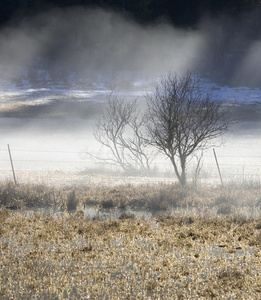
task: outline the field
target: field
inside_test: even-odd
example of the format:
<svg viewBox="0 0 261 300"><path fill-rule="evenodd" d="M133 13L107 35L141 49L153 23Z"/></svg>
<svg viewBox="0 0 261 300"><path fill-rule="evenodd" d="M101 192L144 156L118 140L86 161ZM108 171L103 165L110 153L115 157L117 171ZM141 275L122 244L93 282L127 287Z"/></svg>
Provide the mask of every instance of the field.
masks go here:
<svg viewBox="0 0 261 300"><path fill-rule="evenodd" d="M261 299L261 104L260 71L256 71L259 64L260 40L252 31L225 18L211 22L206 18L188 30L180 30L168 25L164 17L156 24L143 27L126 14L122 16L102 10L92 10L90 14L81 8L72 12L48 8L48 17L32 14L33 2L41 9L40 1L27 1L22 10L10 19L10 26L2 28L0 55L0 166L0 300L19 299L92 299L110 300L122 299ZM146 100L163 74L171 69L181 75L185 70L204 71L200 88L209 91L214 100L220 100L231 109L231 118L237 120L229 132L220 139L212 140L204 152L193 153L188 160L187 171L188 186L183 188L177 184L171 164L165 155L158 155L151 167L151 172L138 173L124 172L111 163L110 156L93 135L98 120L109 96L114 91L121 99L137 99L141 112L146 106ZM141 1L140 6L149 6L156 1ZM23 20L23 13L28 9L29 15ZM246 32L248 36L241 41L240 36ZM217 152L218 162L213 155L213 148ZM129 1L118 1L125 7ZM230 35L226 23L235 34ZM259 24L254 20L250 25Z"/></svg>
<svg viewBox="0 0 261 300"><path fill-rule="evenodd" d="M261 219L260 214L261 198L259 185L228 185L223 188L214 185L183 188L176 184L131 185L107 186L98 185L56 186L41 184L25 184L15 185L10 182L2 182L0 186L1 205L0 216L0 299L213 299L259 299L261 295ZM139 216L135 211L151 212L151 217ZM88 208L94 208L96 212L95 216L88 216ZM116 216L115 211L122 212Z"/></svg>

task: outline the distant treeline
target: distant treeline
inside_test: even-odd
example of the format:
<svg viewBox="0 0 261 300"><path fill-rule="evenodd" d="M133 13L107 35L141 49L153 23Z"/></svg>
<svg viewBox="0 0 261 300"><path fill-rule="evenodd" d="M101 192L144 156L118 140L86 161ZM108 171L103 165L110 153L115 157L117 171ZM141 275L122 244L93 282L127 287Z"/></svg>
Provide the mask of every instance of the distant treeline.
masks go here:
<svg viewBox="0 0 261 300"><path fill-rule="evenodd" d="M247 18L249 22L249 11L261 11L261 2L258 0L0 0L0 23L2 26L11 21L18 21L25 16L29 16L41 12L43 12L56 7L70 7L74 6L97 7L102 7L114 9L118 11L131 14L138 22L148 24L160 18L166 18L176 26L185 27L192 27L196 25L203 15L213 18L223 14L230 15L234 17Z"/></svg>

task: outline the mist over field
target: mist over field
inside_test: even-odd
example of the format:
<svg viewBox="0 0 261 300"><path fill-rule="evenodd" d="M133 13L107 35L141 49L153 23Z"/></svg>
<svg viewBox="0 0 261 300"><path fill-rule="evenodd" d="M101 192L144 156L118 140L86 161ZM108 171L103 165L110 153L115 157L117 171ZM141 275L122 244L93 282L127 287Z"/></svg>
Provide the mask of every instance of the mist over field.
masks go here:
<svg viewBox="0 0 261 300"><path fill-rule="evenodd" d="M75 160L79 160L78 152L84 149L99 149L92 136L93 124L100 112L106 99L106 95L114 88L121 92L124 97L143 99L145 94L152 90L155 81L170 70L179 74L189 71L202 73L207 88L215 92L216 96L230 103L237 101L235 111L240 120L234 135L226 137L225 154L230 153L235 145L243 156L251 154L243 138L248 137L255 147L259 149L261 98L261 40L255 25L258 16L252 18L250 22L234 20L225 16L215 19L203 18L196 28L190 29L175 28L163 17L153 24L141 25L133 21L130 15L117 13L110 10L100 9L87 9L80 8L55 9L51 11L22 19L2 28L0 32L0 120L1 144L0 148L4 151L8 143L15 149L34 150L72 150Z"/></svg>

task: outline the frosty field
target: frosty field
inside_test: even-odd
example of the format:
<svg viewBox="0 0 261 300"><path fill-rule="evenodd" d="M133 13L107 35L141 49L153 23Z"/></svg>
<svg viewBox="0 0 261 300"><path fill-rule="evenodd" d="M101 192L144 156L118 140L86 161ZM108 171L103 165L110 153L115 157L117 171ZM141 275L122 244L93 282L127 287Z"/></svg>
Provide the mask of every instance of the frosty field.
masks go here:
<svg viewBox="0 0 261 300"><path fill-rule="evenodd" d="M261 221L260 212L260 186L239 185L222 187L182 188L178 185L165 184L136 186L124 185L113 187L99 185L65 186L60 187L41 184L21 184L17 186L10 182L0 185L1 205L10 209L0 209L0 282L0 299L132 299L178 299L213 298L236 299L240 298L259 299L261 291L260 273L261 269L260 236ZM152 212L138 216L134 210ZM92 216L89 207L95 212ZM13 210L19 206L22 210ZM116 215L116 209L122 213Z"/></svg>

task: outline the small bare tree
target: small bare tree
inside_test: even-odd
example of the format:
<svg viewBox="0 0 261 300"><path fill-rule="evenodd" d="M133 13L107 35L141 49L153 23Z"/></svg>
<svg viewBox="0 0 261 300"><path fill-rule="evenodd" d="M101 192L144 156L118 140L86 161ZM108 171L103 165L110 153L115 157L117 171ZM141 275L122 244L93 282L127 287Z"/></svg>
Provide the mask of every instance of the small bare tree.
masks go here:
<svg viewBox="0 0 261 300"><path fill-rule="evenodd" d="M225 132L228 131L231 120L228 116L228 110L221 101L213 100L210 96L209 92L203 89L199 76L189 72L180 77L177 74L169 72L167 76L162 78L156 86L154 93L147 95L147 99L149 111L148 135L151 143L169 158L174 168L175 173L181 185L185 186L187 181L186 174L186 167L188 159L197 150L206 148L209 141L220 136Z"/></svg>
<svg viewBox="0 0 261 300"><path fill-rule="evenodd" d="M152 162L156 154L155 150L149 152L149 145L147 140L144 135L146 127L147 121L145 114L142 114L138 106L137 100L129 101L120 97L117 93L113 92L107 97L107 103L101 115L95 126L94 135L97 141L104 147L108 149L112 155L112 157L104 158L104 160L112 162L120 166L123 170L127 171L136 170L149 171Z"/></svg>

